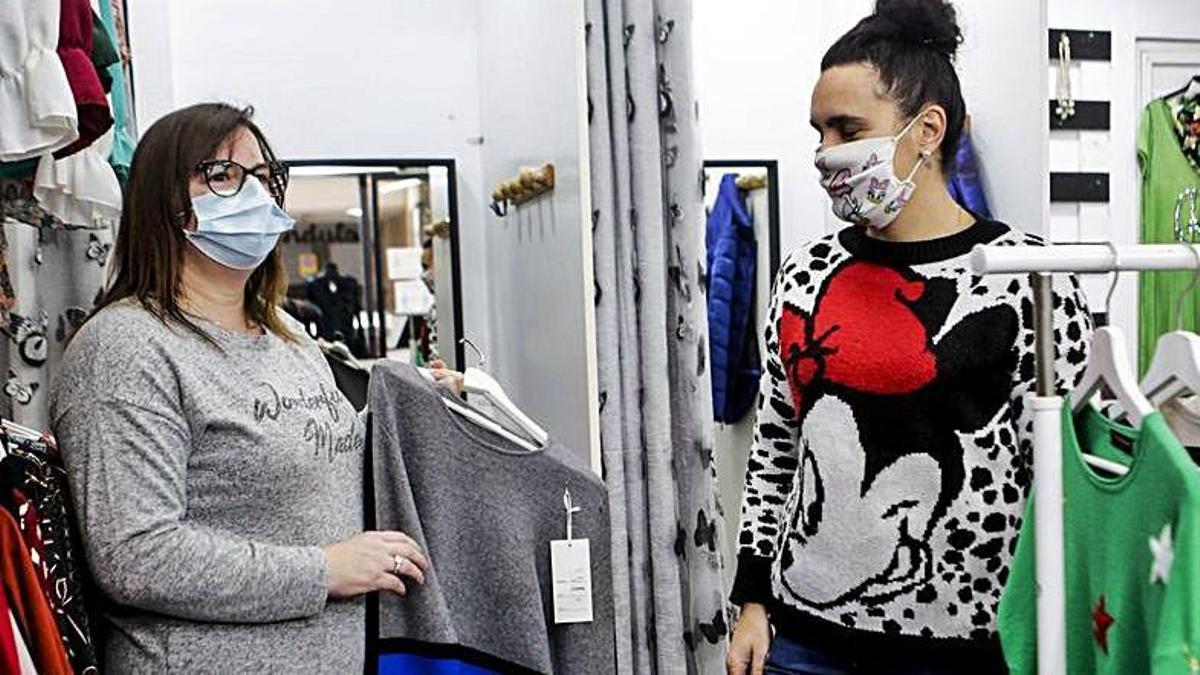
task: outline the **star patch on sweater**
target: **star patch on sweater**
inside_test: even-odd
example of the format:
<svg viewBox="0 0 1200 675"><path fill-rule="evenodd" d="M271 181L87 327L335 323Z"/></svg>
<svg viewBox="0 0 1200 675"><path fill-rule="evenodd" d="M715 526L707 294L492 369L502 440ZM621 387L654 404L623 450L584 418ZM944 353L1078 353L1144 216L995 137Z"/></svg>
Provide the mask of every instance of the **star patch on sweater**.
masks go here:
<svg viewBox="0 0 1200 675"><path fill-rule="evenodd" d="M1150 578L1151 584L1161 581L1164 585L1168 583L1174 556L1170 522L1162 528L1158 537L1149 537L1149 546L1154 558L1151 569Z"/></svg>
<svg viewBox="0 0 1200 675"><path fill-rule="evenodd" d="M1098 603L1093 609L1092 617L1093 619L1093 634L1097 643L1106 655L1108 654L1108 632L1116 622L1115 618L1106 610L1106 598L1104 594L1100 594Z"/></svg>

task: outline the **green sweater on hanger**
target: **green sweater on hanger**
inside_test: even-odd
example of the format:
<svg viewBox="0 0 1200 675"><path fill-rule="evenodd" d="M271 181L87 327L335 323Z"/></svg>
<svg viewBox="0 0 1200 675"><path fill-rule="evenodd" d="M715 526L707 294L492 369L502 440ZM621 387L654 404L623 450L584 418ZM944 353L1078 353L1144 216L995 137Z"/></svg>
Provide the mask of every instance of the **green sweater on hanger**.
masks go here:
<svg viewBox="0 0 1200 675"><path fill-rule="evenodd" d="M1142 175L1141 243L1176 243L1177 203L1181 206L1178 213L1185 231L1192 212L1192 197L1187 194L1188 189L1200 191L1200 175L1183 154L1167 102L1157 98L1147 106L1142 117L1138 143L1138 159ZM1140 274L1139 339L1139 371L1144 373L1155 350L1158 336L1176 329L1174 315L1176 300L1186 290L1192 279L1191 271L1145 272ZM1189 293L1182 306L1182 328L1191 331L1200 330L1200 304L1195 293ZM1200 213L1200 201L1195 206Z"/></svg>
<svg viewBox="0 0 1200 675"><path fill-rule="evenodd" d="M1168 675L1200 672L1200 474L1159 413L1149 414L1138 431L1112 423L1091 406L1073 420L1068 400L1063 411L1063 462L1066 583L1066 637L1067 673L1071 675ZM1007 663L1014 675L1031 675L1037 671L1037 627L1033 503L1030 499L999 612L998 625ZM1103 477L1083 462L1080 449L1108 459L1123 458L1131 471L1121 477Z"/></svg>

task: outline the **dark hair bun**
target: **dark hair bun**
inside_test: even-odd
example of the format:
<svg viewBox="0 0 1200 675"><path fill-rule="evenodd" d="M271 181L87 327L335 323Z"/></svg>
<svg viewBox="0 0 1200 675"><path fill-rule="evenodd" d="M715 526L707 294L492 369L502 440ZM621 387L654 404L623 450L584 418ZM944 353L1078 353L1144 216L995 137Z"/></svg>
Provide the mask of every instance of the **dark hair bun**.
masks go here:
<svg viewBox="0 0 1200 675"><path fill-rule="evenodd" d="M877 0L874 21L877 35L927 47L943 54L950 59L954 58L962 41L962 34L957 22L957 13L953 5L947 0Z"/></svg>

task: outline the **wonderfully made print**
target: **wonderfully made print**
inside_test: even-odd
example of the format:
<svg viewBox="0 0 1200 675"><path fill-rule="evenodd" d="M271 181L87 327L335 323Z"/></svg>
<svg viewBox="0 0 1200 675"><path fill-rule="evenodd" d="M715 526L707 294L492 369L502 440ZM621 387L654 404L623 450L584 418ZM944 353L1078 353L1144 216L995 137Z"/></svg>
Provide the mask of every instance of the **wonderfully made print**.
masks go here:
<svg viewBox="0 0 1200 675"><path fill-rule="evenodd" d="M308 418L304 425L303 439L312 446L314 457L325 456L330 463L341 456L361 452L364 447L364 439L351 419L349 429L343 430L339 423L342 419L341 407L346 401L337 391L327 389L324 383L319 383L317 393L306 392L303 387L297 386L293 395L282 392L272 384L263 382L258 385L259 393L254 402L254 417L256 422L261 423L265 420L277 421L286 413L307 414Z"/></svg>
<svg viewBox="0 0 1200 675"><path fill-rule="evenodd" d="M254 413L255 421L260 423L265 419L278 420L283 413L295 410L312 412L325 409L334 423L340 421L340 413L338 409L342 402L337 392L327 390L323 383L319 383L319 393L309 395L302 387L296 386L296 396L288 396L282 393L272 384L263 382L258 385L259 390L266 390L254 401Z"/></svg>

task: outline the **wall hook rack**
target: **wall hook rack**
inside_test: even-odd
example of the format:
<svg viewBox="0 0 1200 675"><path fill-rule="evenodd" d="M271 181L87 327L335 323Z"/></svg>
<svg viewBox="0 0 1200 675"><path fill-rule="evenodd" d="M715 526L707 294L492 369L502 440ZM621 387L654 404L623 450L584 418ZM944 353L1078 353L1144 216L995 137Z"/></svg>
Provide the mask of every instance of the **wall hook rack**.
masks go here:
<svg viewBox="0 0 1200 675"><path fill-rule="evenodd" d="M518 206L553 190L555 185L555 169L552 163L548 162L536 168L522 168L517 176L501 181L494 186L491 196L490 208L499 217L506 217L511 207Z"/></svg>

